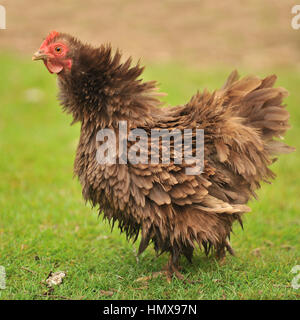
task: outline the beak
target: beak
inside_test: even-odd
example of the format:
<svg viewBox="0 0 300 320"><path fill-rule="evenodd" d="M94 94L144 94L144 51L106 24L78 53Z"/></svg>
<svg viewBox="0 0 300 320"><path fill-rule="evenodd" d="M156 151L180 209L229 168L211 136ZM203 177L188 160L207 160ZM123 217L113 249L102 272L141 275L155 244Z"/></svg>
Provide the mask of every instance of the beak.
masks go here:
<svg viewBox="0 0 300 320"><path fill-rule="evenodd" d="M33 62L34 61L38 60L47 59L47 55L43 52L45 51L40 51L40 50L35 53L34 54L32 57Z"/></svg>

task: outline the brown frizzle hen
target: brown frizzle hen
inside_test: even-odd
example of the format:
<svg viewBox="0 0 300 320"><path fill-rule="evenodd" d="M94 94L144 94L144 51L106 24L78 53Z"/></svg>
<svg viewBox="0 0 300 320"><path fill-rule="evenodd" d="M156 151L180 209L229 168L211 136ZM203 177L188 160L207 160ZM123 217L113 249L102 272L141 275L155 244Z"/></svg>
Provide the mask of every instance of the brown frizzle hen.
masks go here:
<svg viewBox="0 0 300 320"><path fill-rule="evenodd" d="M81 133L75 161L74 170L82 185L83 197L99 208L99 212L113 224L117 221L120 229L130 238L136 239L140 233L141 239L139 253L143 252L152 241L157 252L170 252L168 271L180 275L178 271L180 255L184 255L191 262L195 246L199 246L207 254L213 249L219 258L225 257L226 251L233 254L229 239L235 219L242 225L242 214L250 210L246 204L260 186L260 182L272 180L276 175L268 168L274 161L276 155L294 150L275 138L281 138L289 127L288 123L289 115L282 103L283 98L287 96L287 91L282 88L273 88L277 76L271 75L262 80L252 75L239 80L237 72L232 73L223 87L213 93L205 92L195 94L187 104L170 108L161 108L155 82L144 82L140 79L143 69L139 65L131 66L131 59L122 63L119 51L113 53L111 47L102 45L97 48L84 44L68 34L51 32L42 44L38 52L33 56L33 60L42 59L50 72L58 75L59 97L64 110L72 115L75 122L81 122ZM139 128L148 133L153 129L179 129L196 128L204 130L204 166L201 174L186 174L187 162L177 163L173 147L171 163L128 163L102 164L97 161L97 132L104 128L110 128L118 137L119 121L126 121L128 130ZM122 156L117 152L118 159Z"/></svg>

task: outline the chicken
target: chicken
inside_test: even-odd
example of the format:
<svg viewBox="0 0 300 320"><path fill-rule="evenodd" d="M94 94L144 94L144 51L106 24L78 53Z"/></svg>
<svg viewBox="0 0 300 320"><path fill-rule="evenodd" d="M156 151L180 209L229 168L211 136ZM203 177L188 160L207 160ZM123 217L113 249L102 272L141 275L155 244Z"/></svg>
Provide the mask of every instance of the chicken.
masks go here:
<svg viewBox="0 0 300 320"><path fill-rule="evenodd" d="M174 274L181 278L179 259L183 255L191 262L195 247L199 247L208 255L212 250L218 259L224 259L226 253L235 254L229 242L233 222L238 221L242 226L242 215L250 210L246 203L253 197L261 182L273 179L276 175L269 169L277 154L292 152L292 148L273 138L281 138L289 127L288 123L289 115L281 101L288 95L284 88L273 88L277 76L272 75L262 79L251 75L240 80L236 71L231 74L222 88L212 93L206 91L195 94L186 105L162 109L155 81L145 82L139 79L144 69L138 65L131 66L131 58L122 63L119 50L113 53L110 45L102 45L97 48L82 43L70 35L53 31L47 37L32 60L42 60L50 73L58 75L59 98L65 112L72 114L74 122L81 122L81 133L74 166L74 170L81 184L84 199L91 202L112 225L117 221L119 229L135 241L141 235L139 254L152 242L157 253L170 252L170 257L167 267L168 276ZM154 129L180 130L191 129L204 129L204 160L201 172L192 174L186 171L193 166L186 161L179 161L172 141L169 164L162 161L164 151L160 154L158 162L121 162L124 152L116 147L116 163L101 163L97 157L97 150L106 141L99 142L98 132L108 127L118 138L120 122L126 122L127 130L142 129L151 145L150 134ZM195 155L196 135L192 131L192 150ZM135 144L128 141L125 153ZM158 143L159 151L165 150L163 144Z"/></svg>

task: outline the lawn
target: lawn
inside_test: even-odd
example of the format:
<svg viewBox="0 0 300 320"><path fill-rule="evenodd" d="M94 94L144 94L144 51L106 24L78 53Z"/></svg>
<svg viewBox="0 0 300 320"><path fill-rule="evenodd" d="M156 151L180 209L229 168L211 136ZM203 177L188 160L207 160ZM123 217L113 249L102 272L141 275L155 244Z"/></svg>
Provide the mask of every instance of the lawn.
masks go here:
<svg viewBox="0 0 300 320"><path fill-rule="evenodd" d="M279 178L271 185L264 185L259 194L261 200L250 202L251 212L245 218L244 231L236 224L232 241L237 257L228 257L226 265L220 266L213 257L206 258L203 252L197 251L192 266L182 259L183 273L191 282L185 282L174 278L170 284L161 276L147 279L153 272L160 271L168 259L167 254L156 258L153 248L149 248L137 261L136 252L138 244L127 243L125 236L116 229L111 233L109 225L97 216L97 211L84 203L79 182L73 178L73 161L79 134L79 125L70 126L71 117L62 113L56 98L57 93L55 76L50 76L41 63L31 63L29 55L26 59L2 54L0 58L1 73L0 86L0 264L6 271L6 289L0 290L0 299L300 299L300 290L291 288L291 281L295 275L290 272L295 265L300 265L300 235L299 173L300 161L298 152L284 156L272 166ZM184 103L199 89L220 87L231 70L198 70L175 63L149 65L145 74L146 79L157 79L163 91L170 95L164 100L171 104ZM286 142L300 150L300 70L274 70L279 76L278 85L286 87L291 93L286 100L291 116L292 129L287 134ZM67 273L62 284L49 291L44 283L51 271L63 271ZM269 74L269 70L261 70L260 77ZM241 70L243 75L252 70Z"/></svg>

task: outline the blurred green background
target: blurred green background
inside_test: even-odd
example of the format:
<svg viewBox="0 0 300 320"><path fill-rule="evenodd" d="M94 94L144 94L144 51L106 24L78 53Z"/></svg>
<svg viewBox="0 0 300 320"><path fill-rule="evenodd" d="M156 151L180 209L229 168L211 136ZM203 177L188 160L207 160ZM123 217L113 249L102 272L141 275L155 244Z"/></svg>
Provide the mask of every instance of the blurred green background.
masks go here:
<svg viewBox="0 0 300 320"><path fill-rule="evenodd" d="M245 217L245 231L235 225L232 243L238 257L229 257L225 266L219 266L213 257L207 258L198 250L192 266L182 259L183 273L194 283L187 283L174 279L169 285L163 277L149 278L152 272L160 271L167 260L166 254L157 259L151 247L136 261L136 244L127 243L124 236L115 230L110 234L110 227L97 216L97 212L82 200L79 182L72 178L74 156L79 134L79 125L70 126L71 117L62 113L56 98L57 91L55 76L49 74L43 64L31 62L32 53L38 49L42 40L50 30L67 32L95 45L110 41L114 48L121 48L125 57L132 55L135 62L142 58L141 62L147 66L143 79L158 81L162 91L169 94L164 99L167 105L186 103L196 91L206 88L213 90L221 86L232 69L237 68L243 76L249 73L265 76L271 73L278 74L278 85L287 88L291 94L286 100L291 116L291 128L286 137L286 142L300 150L300 49L299 42L300 30L293 30L291 26L293 1L250 0L247 4L231 0L217 4L210 1L192 0L138 1L132 0L72 1L62 0L57 3L31 0L4 1L0 2L7 9L7 30L0 30L0 263L7 270L6 289L0 291L0 299L300 299L300 291L292 288L291 281L295 275L290 272L295 265L300 265L299 168L300 164L299 151L282 157L273 167L278 177L272 185L264 185L259 192L260 200L251 202L252 212ZM68 273L63 283L52 290L47 289L44 282L50 271L60 271Z"/></svg>

